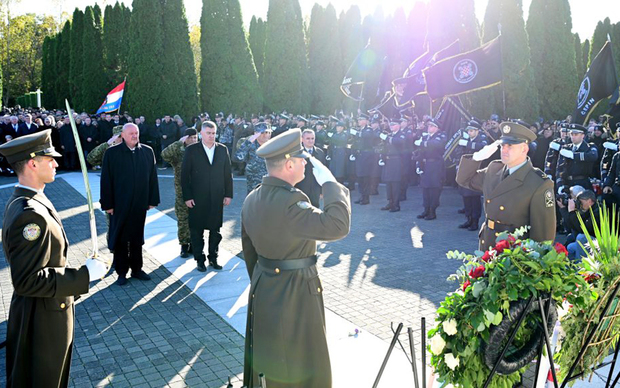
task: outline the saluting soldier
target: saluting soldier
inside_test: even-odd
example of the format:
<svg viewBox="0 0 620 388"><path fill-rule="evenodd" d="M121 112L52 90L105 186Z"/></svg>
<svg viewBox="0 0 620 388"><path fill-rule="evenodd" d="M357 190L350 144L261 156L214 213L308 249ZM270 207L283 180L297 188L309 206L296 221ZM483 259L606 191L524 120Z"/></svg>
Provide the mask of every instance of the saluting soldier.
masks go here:
<svg viewBox="0 0 620 388"><path fill-rule="evenodd" d="M323 121L320 120L316 122L315 129L315 136L316 138L315 143L317 147L326 152L329 144L330 139L327 132Z"/></svg>
<svg viewBox="0 0 620 388"><path fill-rule="evenodd" d="M571 141L561 147L559 153L557 170L556 168L558 195L562 192L569 192L570 187L577 185L584 187L586 189L592 190L592 185L590 181L590 176L593 164L598 160L598 151L595 145L584 141L586 128L578 124L569 124L568 127L570 134Z"/></svg>
<svg viewBox="0 0 620 388"><path fill-rule="evenodd" d="M387 136L384 145L384 150L380 164L383 163L382 180L386 183L387 203L381 210L388 210L391 212L396 212L400 211L401 184L403 173L403 154L406 147L406 136L401 129L399 121L394 120L390 120L390 129L391 133Z"/></svg>
<svg viewBox="0 0 620 388"><path fill-rule="evenodd" d="M123 126L121 125L113 127L113 134L111 138L95 147L92 151L88 153L87 158L88 163L93 166L101 166L105 152L111 147L120 144L122 141L121 135Z"/></svg>
<svg viewBox="0 0 620 388"><path fill-rule="evenodd" d="M430 118L427 123L427 133L417 140L415 144L419 147L416 151L416 172L420 177L420 185L423 190L423 203L424 211L416 217L420 219L431 220L436 219L436 209L440 203L440 198L445 177L445 169L443 155L447 141L446 135L440 129L437 120Z"/></svg>
<svg viewBox="0 0 620 388"><path fill-rule="evenodd" d="M174 173L175 199L175 213L177 217L177 231L179 243L181 247L180 257L187 258L191 252L191 238L189 226L189 210L183 199L183 195L181 181L181 169L186 148L190 145L197 143L198 139L196 128L189 128L184 131L184 136L164 149L161 154L162 159L173 167Z"/></svg>
<svg viewBox="0 0 620 388"><path fill-rule="evenodd" d="M7 158L18 178L19 183L6 205L2 230L3 247L10 269L11 278L14 289L9 310L6 351L7 387L68 387L74 335L74 301L77 296L88 293L90 281L102 278L109 268L101 261L91 258L79 269L66 267L69 243L58 213L43 191L46 184L54 181L58 165L54 158L62 156L53 148L50 129L13 139L0 146L0 154Z"/></svg>
<svg viewBox="0 0 620 388"><path fill-rule="evenodd" d="M251 192L254 188L258 186L262 180L263 176L267 175L267 171L264 159L257 155L256 151L259 147L270 139L272 131L270 126L265 123L258 123L254 127L254 134L246 139L239 139L239 143L236 150L235 159L240 162L245 162L246 175L247 193Z"/></svg>
<svg viewBox="0 0 620 388"><path fill-rule="evenodd" d="M330 362L325 331L325 318L322 287L316 265L316 242L337 240L347 236L350 226L350 212L349 191L335 179L328 169L315 159L311 158L315 178L322 187L324 210L312 206L307 196L293 186L303 179L307 156L301 145L301 130L293 129L263 144L257 152L266 160L268 172L261 185L246 197L242 211L242 241L244 256L251 282L249 296L245 343L244 385L251 388L259 386L258 373L264 373L268 387L291 388L332 387Z"/></svg>
<svg viewBox="0 0 620 388"><path fill-rule="evenodd" d="M464 155L461 159L456 179L458 184L467 188L483 192L484 198L485 221L479 239L479 249L485 251L494 245L498 234L502 232L512 232L516 229L525 226L531 227L525 236L537 241L552 241L555 237L556 216L553 183L542 171L534 167L527 155L530 142L535 141L536 135L525 126L512 122L503 122L500 126L502 135L500 139L472 155ZM484 169L479 169L481 163L495 153L501 144L501 160L494 160Z"/></svg>
<svg viewBox="0 0 620 388"><path fill-rule="evenodd" d="M611 163L614 156L618 151L620 143L620 122L616 124L616 139L610 139L603 144L604 150L600 163L600 176L602 183L606 180L609 170L611 167Z"/></svg>
<svg viewBox="0 0 620 388"><path fill-rule="evenodd" d="M568 144L570 140L568 134L568 123L560 123L560 137L556 139L549 143L549 147L545 159L545 166L544 171L550 179L555 180L556 177L557 163L559 156L559 152L563 145Z"/></svg>

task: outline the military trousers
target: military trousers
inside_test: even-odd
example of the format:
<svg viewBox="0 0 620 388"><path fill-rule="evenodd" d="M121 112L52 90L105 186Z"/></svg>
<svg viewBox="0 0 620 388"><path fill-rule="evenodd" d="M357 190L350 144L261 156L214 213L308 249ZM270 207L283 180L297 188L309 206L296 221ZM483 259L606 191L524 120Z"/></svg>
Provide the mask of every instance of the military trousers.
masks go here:
<svg viewBox="0 0 620 388"><path fill-rule="evenodd" d="M482 211L482 207L481 196L463 196L463 199L465 211L465 216L470 217L477 222L481 216Z"/></svg>
<svg viewBox="0 0 620 388"><path fill-rule="evenodd" d="M442 188L440 187L438 188L423 188L423 205L424 209L431 210L435 210L440 204L440 199Z"/></svg>
<svg viewBox="0 0 620 388"><path fill-rule="evenodd" d="M400 208L401 190L401 181L393 181L391 182L386 182L386 187L387 199L392 209L393 208Z"/></svg>
<svg viewBox="0 0 620 388"><path fill-rule="evenodd" d="M195 261L205 263L205 256L203 251L204 247L204 229L190 228L191 241L193 254L194 254ZM222 240L222 236L219 228L215 229L209 229L208 250L208 258L209 262L217 263L217 259L219 250L219 244Z"/></svg>
<svg viewBox="0 0 620 388"><path fill-rule="evenodd" d="M177 229L178 240L181 245L191 244L191 238L188 219L189 213L189 209L185 203L182 199L182 193L176 191L175 204L175 211L177 218L178 231Z"/></svg>

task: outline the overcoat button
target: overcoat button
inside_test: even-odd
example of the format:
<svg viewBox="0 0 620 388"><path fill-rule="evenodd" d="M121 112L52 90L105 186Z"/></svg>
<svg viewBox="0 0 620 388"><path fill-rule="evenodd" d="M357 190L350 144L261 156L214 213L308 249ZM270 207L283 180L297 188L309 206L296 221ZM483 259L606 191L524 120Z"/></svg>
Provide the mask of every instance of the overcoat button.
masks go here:
<svg viewBox="0 0 620 388"><path fill-rule="evenodd" d="M280 273L280 269L279 268L275 268L275 273L278 274Z"/></svg>
<svg viewBox="0 0 620 388"><path fill-rule="evenodd" d="M60 306L61 309L63 309L67 306L66 305L65 303L61 303Z"/></svg>
<svg viewBox="0 0 620 388"><path fill-rule="evenodd" d="M504 209L505 211L505 207L504 206L500 206L500 208L499 209L503 211Z"/></svg>

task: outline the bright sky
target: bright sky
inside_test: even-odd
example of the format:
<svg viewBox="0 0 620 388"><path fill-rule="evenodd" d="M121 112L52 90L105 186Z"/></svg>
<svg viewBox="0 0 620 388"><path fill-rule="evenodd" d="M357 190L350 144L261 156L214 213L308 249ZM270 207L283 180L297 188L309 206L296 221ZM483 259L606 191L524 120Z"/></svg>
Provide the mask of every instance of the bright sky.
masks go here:
<svg viewBox="0 0 620 388"><path fill-rule="evenodd" d="M598 21L609 16L612 23L620 21L620 0L569 0L573 22L573 32L578 32L582 40L590 38ZM363 16L374 13L376 6L381 5L386 16L390 14L399 7L403 7L407 14L412 7L416 0L299 0L305 18L309 16L313 5L317 3L325 6L331 2L338 12L345 11L353 4L357 4ZM32 12L58 15L63 12L71 13L76 6L82 9L87 5L98 2L103 9L106 4L114 4L117 0L22 0L17 3L13 0L12 11L18 14ZM265 19L267 14L269 0L240 0L244 20L247 27L253 15ZM190 24L198 24L203 0L184 0ZM479 20L482 21L488 0L475 0L476 14ZM532 0L523 0L525 18ZM127 5L131 4L131 0L120 0ZM456 2L461 0L452 0Z"/></svg>

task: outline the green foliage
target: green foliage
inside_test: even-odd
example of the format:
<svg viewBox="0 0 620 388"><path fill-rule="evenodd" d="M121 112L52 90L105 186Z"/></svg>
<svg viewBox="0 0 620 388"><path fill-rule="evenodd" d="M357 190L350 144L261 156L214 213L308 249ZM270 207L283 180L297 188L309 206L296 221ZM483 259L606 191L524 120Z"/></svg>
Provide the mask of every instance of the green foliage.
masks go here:
<svg viewBox="0 0 620 388"><path fill-rule="evenodd" d="M108 90L106 90L107 84L103 63L103 57L101 37L101 28L96 22L94 9L90 7L85 8L82 41L82 54L83 56L82 69L81 91L79 95L81 100L80 109L94 114L104 100Z"/></svg>
<svg viewBox="0 0 620 388"><path fill-rule="evenodd" d="M338 29L335 9L330 3L325 10L316 3L312 10L308 33L308 65L310 74L311 92L311 113L329 114L339 103L341 96L335 92L339 87L342 80L342 73L333 69L339 69L342 62L340 51L339 33Z"/></svg>
<svg viewBox="0 0 620 388"><path fill-rule="evenodd" d="M102 34L102 43L104 55L104 67L108 81L107 88L110 90L120 83L127 76L127 60L129 41L129 24L125 20L125 12L123 7L117 1L114 6L107 5L104 12L104 20Z"/></svg>
<svg viewBox="0 0 620 388"><path fill-rule="evenodd" d="M341 47L342 65L339 73L341 81L348 69L358 54L366 44L362 36L361 14L358 6L353 5L345 13L341 13L338 23L339 34ZM343 109L348 112L354 111L358 108L358 103L350 99L344 97L338 92L343 102Z"/></svg>
<svg viewBox="0 0 620 388"><path fill-rule="evenodd" d="M253 16L250 23L248 41L252 54L255 66L260 81L263 75L263 68L266 34L266 23L260 18L257 19Z"/></svg>
<svg viewBox="0 0 620 388"><path fill-rule="evenodd" d="M61 102L64 102L65 99L70 99L71 97L69 81L70 57L68 54L71 50L71 24L68 20L64 25L62 30L59 35L58 44L56 52L56 84L55 88L56 100L56 107L61 106Z"/></svg>
<svg viewBox="0 0 620 388"><path fill-rule="evenodd" d="M267 18L267 34L265 44L265 53L262 84L264 99L264 104L267 111L279 111L286 110L296 112L307 112L309 105L309 86L306 53L306 47L304 38L303 21L298 13L299 5L298 0L270 0Z"/></svg>
<svg viewBox="0 0 620 388"><path fill-rule="evenodd" d="M574 33L574 46L576 63L577 73L577 78L579 82L585 74L586 69L583 60L582 44L578 33Z"/></svg>
<svg viewBox="0 0 620 388"><path fill-rule="evenodd" d="M43 107L55 107L54 82L54 78L55 76L53 70L55 67L54 63L55 59L55 37L51 36L47 36L44 40L42 48L42 62L41 85L41 90L43 91L42 100ZM0 94L1 92L1 84L0 86ZM1 70L0 72L0 78L1 76Z"/></svg>
<svg viewBox="0 0 620 388"><path fill-rule="evenodd" d="M134 116L143 115L149 120L153 120L157 117L161 117L164 113L164 107L165 95L169 86L161 59L165 55L171 55L163 52L162 8L160 0L133 0L132 7L130 29L130 45L128 65L128 73L124 103L126 97L128 109Z"/></svg>
<svg viewBox="0 0 620 388"><path fill-rule="evenodd" d="M439 383L452 384L456 387L482 387L490 371L483 363L480 345L489 338L489 328L500 323L509 310L511 302L550 293L554 302L561 303L565 297L573 304L579 306L583 304L583 300L571 296L580 287L585 287L585 282L567 256L563 246L526 240L504 233L499 236L496 246L485 253L479 252L474 255L467 255L460 252L448 252L448 258L462 260L463 264L451 278L461 285L460 290L447 296L437 311L437 327L429 331L431 355L431 364L438 376ZM511 387L520 380L522 370L506 376L495 375L489 387ZM515 346L525 343L531 336L531 325L535 323L536 316L530 314L516 336ZM451 369L446 360L452 356L458 358L459 365ZM437 346L442 340L445 346Z"/></svg>
<svg viewBox="0 0 620 388"><path fill-rule="evenodd" d="M530 6L527 28L531 53L531 67L533 71L540 103L539 115L547 119L564 117L574 109L574 102L579 82L577 78L578 69L576 64L575 39L571 32L572 27L569 0L533 0Z"/></svg>
<svg viewBox="0 0 620 388"><path fill-rule="evenodd" d="M162 4L163 50L164 54L160 59L167 78L167 90L164 95L163 112L179 113L188 123L192 117L198 113L198 102L197 83L193 59L193 53L190 45L188 24L182 0L165 0Z"/></svg>
<svg viewBox="0 0 620 388"><path fill-rule="evenodd" d="M590 44L589 56L588 61L588 67L590 66L591 62L597 55L604 45L607 39L607 35L612 33L612 28L609 16L602 21L598 22L593 34Z"/></svg>
<svg viewBox="0 0 620 388"><path fill-rule="evenodd" d="M69 55L70 59L69 64L69 79L70 95L69 100L75 110L83 110L82 88L83 82L84 53L83 55L84 23L85 16L84 12L76 8L73 13L71 25L71 42Z"/></svg>

